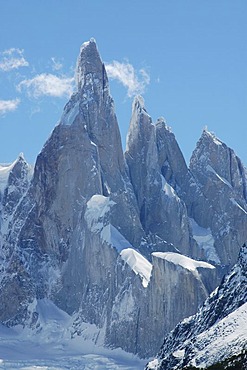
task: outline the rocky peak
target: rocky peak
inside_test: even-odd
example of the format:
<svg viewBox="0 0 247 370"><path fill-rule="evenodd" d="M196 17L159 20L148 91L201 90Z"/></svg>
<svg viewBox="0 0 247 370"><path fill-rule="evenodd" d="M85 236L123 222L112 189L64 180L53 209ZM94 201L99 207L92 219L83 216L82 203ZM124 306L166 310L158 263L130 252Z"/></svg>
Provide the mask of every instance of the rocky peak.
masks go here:
<svg viewBox="0 0 247 370"><path fill-rule="evenodd" d="M156 140L157 144L159 165L161 172L163 176L170 185L173 186L176 191L181 187L184 186L187 179L188 173L188 169L185 160L177 142L175 136L172 132L170 127L166 123L165 119L162 117L157 120L155 125L156 133Z"/></svg>
<svg viewBox="0 0 247 370"><path fill-rule="evenodd" d="M133 101L132 108L132 114L136 109L139 113L143 113L143 111L147 113L146 109L145 108L145 103L144 99L141 95L137 95L137 97L136 95Z"/></svg>
<svg viewBox="0 0 247 370"><path fill-rule="evenodd" d="M9 166L3 167L4 171L3 170L3 175L5 175L5 186L4 195L5 199L6 197L9 192L13 192L13 186L20 189L21 191L20 187L26 189L29 181L32 174L32 168L26 161L24 157L23 153L20 153L16 160L11 164Z"/></svg>
<svg viewBox="0 0 247 370"><path fill-rule="evenodd" d="M143 227L147 234L153 233L168 243L172 243L177 248L184 252L188 253L190 242L188 221L186 208L184 203L179 198L173 188L176 184L176 177L180 176L182 182L182 178L187 172L187 167L174 136L166 124L164 119L159 119L158 124L153 124L152 120L144 106L144 99L138 95L134 100L132 110L132 115L127 140L127 149L125 155L129 170L130 176L139 207L140 217ZM175 155L180 153L180 157Z"/></svg>
<svg viewBox="0 0 247 370"><path fill-rule="evenodd" d="M84 87L88 85L92 84L93 80L102 84L102 83L106 86L108 86L108 82L105 70L104 64L103 64L98 51L95 39L91 38L90 41L83 43L80 49L80 53L77 62L76 81L77 79L78 91L79 91Z"/></svg>
<svg viewBox="0 0 247 370"><path fill-rule="evenodd" d="M153 144L155 143L154 132L154 128L151 117L148 114L145 108L144 101L143 97L139 95L135 97L132 106L132 114L128 133L127 138L126 148L126 152L131 152L137 143L138 138L144 140L143 145L150 146L150 140Z"/></svg>
<svg viewBox="0 0 247 370"><path fill-rule="evenodd" d="M202 134L192 155L190 163L190 168L193 173L200 181L202 175L208 177L209 171L219 177L218 180L222 180L227 186L235 189L242 197L246 199L246 170L240 160L231 148L230 148L212 133L204 129Z"/></svg>
<svg viewBox="0 0 247 370"><path fill-rule="evenodd" d="M94 122L94 131L98 129L96 125L98 118L101 114L101 111L107 109L110 114L114 115L114 106L113 101L110 95L108 80L105 68L98 51L95 39L89 39L91 40L82 44L77 62L77 65L75 77L77 85L77 90L71 97L65 107L60 123L67 126L77 123L83 123L83 128L92 132L92 128L89 121Z"/></svg>
<svg viewBox="0 0 247 370"><path fill-rule="evenodd" d="M245 168L233 150L220 140L216 136L205 129L202 134L192 155L190 163L190 170L200 190L191 195L190 200L187 196L187 205L189 209L193 209L192 216L199 225L205 228L210 228L215 241L214 245L221 261L226 266L231 267L237 260L240 247L246 240L247 236L246 231L247 206L246 199L247 188L246 181L247 177ZM191 200L196 206L190 207ZM201 212L194 212L197 208Z"/></svg>

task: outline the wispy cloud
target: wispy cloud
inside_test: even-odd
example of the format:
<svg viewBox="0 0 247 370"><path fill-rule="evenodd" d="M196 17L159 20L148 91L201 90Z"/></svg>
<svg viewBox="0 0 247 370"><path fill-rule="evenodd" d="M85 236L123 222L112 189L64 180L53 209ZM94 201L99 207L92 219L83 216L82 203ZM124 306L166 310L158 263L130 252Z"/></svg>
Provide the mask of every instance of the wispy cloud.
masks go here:
<svg viewBox="0 0 247 370"><path fill-rule="evenodd" d="M150 82L150 77L145 69L135 70L133 66L127 62L122 63L114 60L111 64L106 64L106 70L109 78L114 79L123 84L123 86L127 88L127 94L130 98L135 95L144 93L146 87Z"/></svg>
<svg viewBox="0 0 247 370"><path fill-rule="evenodd" d="M17 87L18 91L26 90L29 97L38 98L42 96L63 97L68 97L72 94L73 90L74 82L74 78L63 77L59 77L55 75L43 73L38 75L31 79L26 79L20 82Z"/></svg>
<svg viewBox="0 0 247 370"><path fill-rule="evenodd" d="M14 69L17 69L21 67L25 67L29 66L29 65L28 61L24 58L24 49L12 48L0 53L0 70L6 72L10 71Z"/></svg>
<svg viewBox="0 0 247 370"><path fill-rule="evenodd" d="M51 58L52 64L52 69L55 71L61 70L63 68L63 64L60 62L54 57Z"/></svg>
<svg viewBox="0 0 247 370"><path fill-rule="evenodd" d="M0 100L0 115L4 115L6 113L13 111L15 111L20 103L20 99L15 99L13 100Z"/></svg>

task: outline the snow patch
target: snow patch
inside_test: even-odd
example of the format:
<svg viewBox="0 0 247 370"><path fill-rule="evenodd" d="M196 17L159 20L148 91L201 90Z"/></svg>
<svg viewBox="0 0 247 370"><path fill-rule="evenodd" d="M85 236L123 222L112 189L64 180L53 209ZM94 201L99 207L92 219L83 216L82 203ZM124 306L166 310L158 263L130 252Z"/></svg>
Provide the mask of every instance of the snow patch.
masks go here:
<svg viewBox="0 0 247 370"><path fill-rule="evenodd" d="M61 123L64 125L68 126L72 125L76 118L79 113L79 106L80 102L78 100L71 108L66 111L64 111L61 119Z"/></svg>
<svg viewBox="0 0 247 370"><path fill-rule="evenodd" d="M121 251L120 255L124 262L128 264L129 266L135 273L136 274L140 276L142 280L142 284L145 288L147 287L150 280L152 268L152 264L138 252L131 248L128 248Z"/></svg>
<svg viewBox="0 0 247 370"><path fill-rule="evenodd" d="M193 237L196 241L197 242L199 247L204 251L206 259L209 261L211 261L216 264L220 264L221 263L214 246L214 242L215 242L210 229L206 229L202 227L199 226L194 219L191 218L189 219L192 230Z"/></svg>
<svg viewBox="0 0 247 370"><path fill-rule="evenodd" d="M158 258L160 258L168 261L176 265L178 265L192 272L196 272L198 267L199 268L204 268L212 269L216 268L212 265L206 262L194 260L186 256L182 255L178 253L170 252L155 252L151 254Z"/></svg>
<svg viewBox="0 0 247 370"><path fill-rule="evenodd" d="M41 331L34 330L27 327L23 329L21 326L10 328L0 325L0 369L12 370L17 369L22 370L47 369L54 370L73 369L77 370L86 369L114 369L124 370L135 369L139 370L144 368L146 361L138 359L135 355L129 354L120 349L111 350L95 344L90 337L99 330L95 325L84 323L82 336L71 337L71 317L63 311L56 307L51 301L46 299L38 301L36 299L29 308L33 312L39 313L37 324ZM91 339L85 339L86 336Z"/></svg>
<svg viewBox="0 0 247 370"><path fill-rule="evenodd" d="M87 203L87 207L86 209L85 216L84 216L88 226L94 232L99 232L103 229L104 225L103 220L104 222L104 218L109 211L110 209L115 203L114 201L110 200L110 198L99 194L94 194Z"/></svg>
<svg viewBox="0 0 247 370"><path fill-rule="evenodd" d="M9 164L1 164L0 167L0 190L3 194L5 188L6 188L8 182L8 178L11 171L15 165L18 160L17 158L13 163Z"/></svg>
<svg viewBox="0 0 247 370"><path fill-rule="evenodd" d="M206 134L206 135L210 137L216 145L221 146L222 144L222 143L215 135L215 134L207 130L207 128L205 128L204 131Z"/></svg>
<svg viewBox="0 0 247 370"><path fill-rule="evenodd" d="M148 369L153 370L158 370L159 363L158 359L155 359L151 361L148 363Z"/></svg>
<svg viewBox="0 0 247 370"><path fill-rule="evenodd" d="M206 170L215 174L216 177L222 182L230 188L232 189L232 185L223 177L218 174L210 165L207 165Z"/></svg>
<svg viewBox="0 0 247 370"><path fill-rule="evenodd" d="M230 198L231 202L235 205L242 211L246 214L247 214L247 211L241 207L239 203L233 198Z"/></svg>
<svg viewBox="0 0 247 370"><path fill-rule="evenodd" d="M114 226L109 223L107 216L111 208L116 203L109 198L102 195L97 194L93 195L87 203L87 208L85 214L85 219L89 228L93 231L91 232L100 233L101 240L112 246L116 248L118 252L131 246L131 244Z"/></svg>
<svg viewBox="0 0 247 370"><path fill-rule="evenodd" d="M182 358L184 356L185 352L185 351L183 348L182 350L178 350L174 352L173 351L173 356L177 358Z"/></svg>
<svg viewBox="0 0 247 370"><path fill-rule="evenodd" d="M161 176L162 184L162 188L165 194L170 198L176 198L174 199L179 200L179 198L176 193L172 186L168 183L162 175Z"/></svg>
<svg viewBox="0 0 247 370"><path fill-rule="evenodd" d="M105 226L104 226L101 231L101 238L110 245L116 248L118 252L121 252L122 250L131 246L130 242L127 240L125 238L113 225L109 224Z"/></svg>

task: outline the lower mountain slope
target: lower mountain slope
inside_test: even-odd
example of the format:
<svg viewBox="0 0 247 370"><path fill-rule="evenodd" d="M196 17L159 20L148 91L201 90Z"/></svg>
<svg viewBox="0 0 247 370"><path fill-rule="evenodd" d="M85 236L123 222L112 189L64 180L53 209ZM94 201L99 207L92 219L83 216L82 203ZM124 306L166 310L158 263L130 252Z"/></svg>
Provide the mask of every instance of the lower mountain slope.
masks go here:
<svg viewBox="0 0 247 370"><path fill-rule="evenodd" d="M245 243L240 251L238 263L233 268L229 274L225 277L220 285L210 296L199 310L197 314L179 323L171 333L165 338L164 343L156 359L152 361L147 365L147 369L166 370L174 369L207 368L212 365L225 361L235 356L241 355L242 352L247 349L247 247Z"/></svg>

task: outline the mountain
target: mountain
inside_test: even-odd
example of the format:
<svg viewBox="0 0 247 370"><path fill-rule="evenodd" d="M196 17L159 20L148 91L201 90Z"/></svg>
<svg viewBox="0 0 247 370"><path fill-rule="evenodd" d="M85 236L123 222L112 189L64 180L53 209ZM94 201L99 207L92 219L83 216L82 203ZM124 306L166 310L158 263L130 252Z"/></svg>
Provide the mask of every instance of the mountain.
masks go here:
<svg viewBox="0 0 247 370"><path fill-rule="evenodd" d="M209 366L229 360L234 356L240 356L247 347L247 291L246 287L247 279L247 247L245 243L240 251L238 263L233 268L229 274L225 276L219 287L214 291L195 315L186 319L177 325L173 331L165 338L164 343L156 359L150 362L146 369L154 369L158 370L167 369L180 369L192 367L197 368L208 368Z"/></svg>
<svg viewBox="0 0 247 370"><path fill-rule="evenodd" d="M6 233L6 230L10 221L10 218L18 204L26 192L28 188L30 180L32 176L33 171L32 166L28 165L22 153L21 153L15 161L11 164L0 165L0 200L1 206L0 210L1 214L1 230L3 234Z"/></svg>
<svg viewBox="0 0 247 370"><path fill-rule="evenodd" d="M177 195L172 182L169 183L166 179L169 171L170 178L178 173L182 175L187 173L187 167L175 140L170 144L168 136L169 128L161 118L154 125L151 118L146 111L143 98L139 96L134 99L132 113L129 130L127 138L127 148L125 154L126 161L129 169L130 178L132 183L138 204L140 220L147 236L151 236L168 243L172 245L171 251L180 251L191 256L191 250L196 244L192 237L186 207L184 203ZM157 241L154 248L157 249ZM169 152L173 152L171 156ZM167 250L167 246L163 247Z"/></svg>
<svg viewBox="0 0 247 370"><path fill-rule="evenodd" d="M217 258L219 264L226 266L228 270L236 263L240 248L244 244L247 239L247 230L246 225L247 219L246 194L246 170L241 161L236 155L233 150L228 147L213 134L204 129L200 139L197 144L190 161L190 170L198 186L201 193L195 192L192 198L185 200L191 217L203 228L210 229L214 240L214 248L216 253L214 257L210 257L210 251L204 250L209 262Z"/></svg>
<svg viewBox="0 0 247 370"><path fill-rule="evenodd" d="M21 155L13 165L0 167L1 215L0 319L2 324L9 327L21 325L38 333L45 329L45 320L40 320L40 312L37 308L47 302L71 317L70 334L72 338L86 335L85 326L94 326L93 342L112 348L118 347L144 358L154 356L162 345L164 337L182 319L196 313L198 308L219 283L219 279L236 261L241 242L245 237L246 227L245 169L234 153L224 144L218 145L218 139L208 132L204 132L192 157L189 169L173 134L162 117L154 124L146 109L143 98L139 96L134 99L126 152L123 153L118 125L105 68L98 51L95 40L92 39L81 46L76 72L77 90L71 97L65 107L60 121L53 131L37 158L33 172ZM229 245L229 239L238 234L235 245ZM227 228L226 235L221 243L222 227ZM222 149L214 150L214 144ZM217 221L218 229L213 225Z"/></svg>

